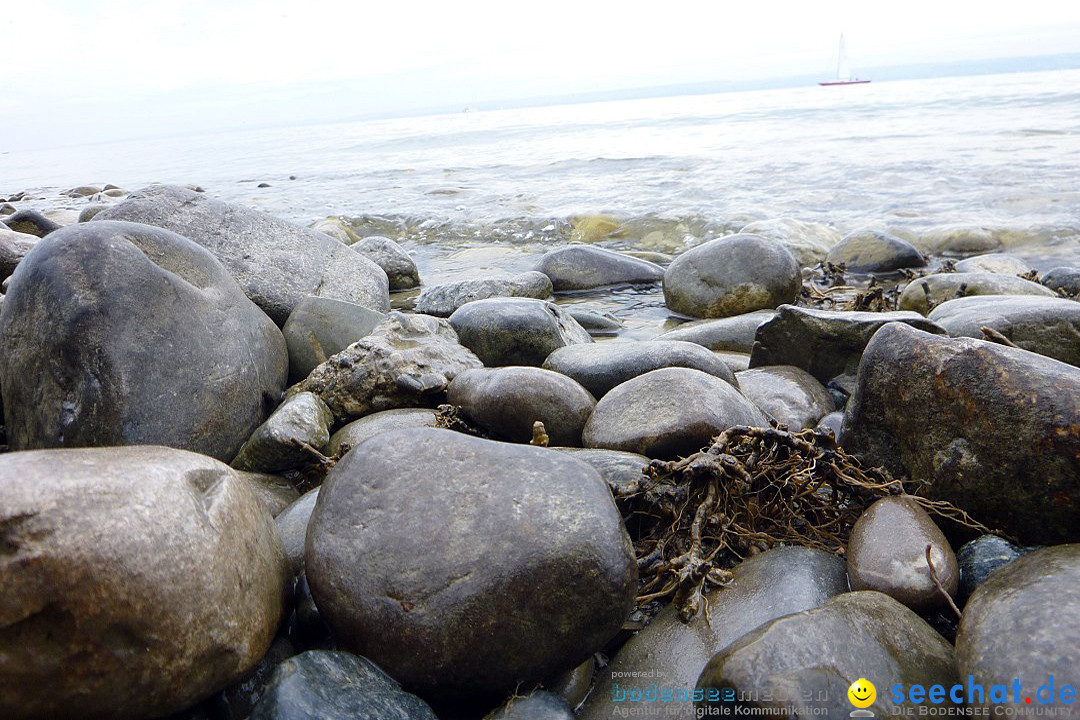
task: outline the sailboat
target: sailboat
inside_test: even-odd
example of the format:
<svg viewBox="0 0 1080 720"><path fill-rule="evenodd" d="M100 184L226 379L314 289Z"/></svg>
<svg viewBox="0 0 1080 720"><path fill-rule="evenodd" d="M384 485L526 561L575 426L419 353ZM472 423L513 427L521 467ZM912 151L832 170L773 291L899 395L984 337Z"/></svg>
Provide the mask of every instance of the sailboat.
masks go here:
<svg viewBox="0 0 1080 720"><path fill-rule="evenodd" d="M844 85L865 84L871 82L869 79L860 79L852 77L847 55L846 44L842 32L840 36L836 79L831 81L824 81L819 83L820 86L833 86Z"/></svg>

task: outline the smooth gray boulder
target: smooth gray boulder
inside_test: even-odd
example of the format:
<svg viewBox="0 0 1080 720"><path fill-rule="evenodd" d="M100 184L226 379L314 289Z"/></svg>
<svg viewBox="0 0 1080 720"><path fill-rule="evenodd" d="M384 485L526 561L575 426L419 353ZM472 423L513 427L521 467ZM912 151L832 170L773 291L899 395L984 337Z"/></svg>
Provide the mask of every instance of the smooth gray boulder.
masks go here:
<svg viewBox="0 0 1080 720"><path fill-rule="evenodd" d="M281 326L303 296L314 295L348 301L382 312L390 310L387 274L366 257L326 235L239 205L223 202L180 186L154 185L132 193L124 200L96 215L90 222L117 220L137 222L167 229L186 237L210 251L235 278L249 298Z"/></svg>
<svg viewBox="0 0 1080 720"><path fill-rule="evenodd" d="M416 427L435 427L436 415L434 410L426 408L397 408L373 413L357 419L343 426L332 435L324 453L330 456L339 454L344 443L353 448L375 435L392 430Z"/></svg>
<svg viewBox="0 0 1080 720"><path fill-rule="evenodd" d="M297 576L304 568L304 555L308 523L318 497L320 488L316 487L306 493L283 510L275 518L275 524L281 540L285 554L293 574Z"/></svg>
<svg viewBox="0 0 1080 720"><path fill-rule="evenodd" d="M1016 256L1000 253L991 253L971 257L958 261L955 265L956 271L960 273L975 272L981 272L1014 275L1026 275L1035 269L1029 264Z"/></svg>
<svg viewBox="0 0 1080 720"><path fill-rule="evenodd" d="M302 381L319 365L370 333L373 329L388 317L385 313L377 312L357 304L331 298L308 296L298 301L282 329L289 353L289 379L292 384Z"/></svg>
<svg viewBox="0 0 1080 720"><path fill-rule="evenodd" d="M0 392L3 396L8 441L12 449L149 444L167 445L230 461L247 438L278 403L287 375L287 351L281 332L244 294L219 262L209 252L173 232L135 223L97 222L74 225L51 233L34 247L14 272L0 314L0 334L4 339L4 352L0 354Z"/></svg>
<svg viewBox="0 0 1080 720"><path fill-rule="evenodd" d="M664 268L656 264L617 252L587 245L572 245L548 251L540 260L536 269L549 277L555 292L589 289L619 284L661 282L664 276Z"/></svg>
<svg viewBox="0 0 1080 720"><path fill-rule="evenodd" d="M744 353L750 353L753 347L757 330L760 325L776 316L775 310L760 310L724 318L686 322L669 331L657 336L654 340L663 341L687 341L701 345L713 351L724 351Z"/></svg>
<svg viewBox="0 0 1080 720"><path fill-rule="evenodd" d="M550 280L543 273L529 271L508 277L493 277L470 279L432 286L424 289L417 300L416 311L422 313L443 317L448 317L465 304L479 300L501 297L518 297L545 300L551 297L553 291Z"/></svg>
<svg viewBox="0 0 1080 720"><path fill-rule="evenodd" d="M351 245L352 249L369 259L384 270L388 278L389 288L392 292L414 288L420 286L420 276L415 262L406 250L393 240L380 236L368 236Z"/></svg>
<svg viewBox="0 0 1080 720"><path fill-rule="evenodd" d="M570 377L585 387L594 397L599 398L618 385L647 372L668 367L682 367L700 370L739 387L735 376L725 363L710 351L694 343L677 341L653 341L612 342L572 345L557 349L544 361L543 367Z"/></svg>
<svg viewBox="0 0 1080 720"><path fill-rule="evenodd" d="M1074 673L1080 666L1080 598L1076 591L1080 584L1080 544L1066 544L1035 551L995 571L975 591L965 607L956 641L957 666L960 676L982 685L986 696L973 698L969 705L987 708L987 713L1023 711L1035 708L1049 715L1052 711L1064 716L1076 713L1077 680ZM993 686L1008 685L1004 699L991 696ZM1013 696L1013 679L1020 680L1020 697Z"/></svg>
<svg viewBox="0 0 1080 720"><path fill-rule="evenodd" d="M616 387L600 399L583 432L584 447L629 451L653 458L669 458L688 455L709 444L714 436L734 425L768 426L765 416L731 384L699 370L684 368L666 368L646 373Z"/></svg>
<svg viewBox="0 0 1080 720"><path fill-rule="evenodd" d="M948 603L935 585L925 551L929 545L934 572L948 596L956 596L959 585L959 568L956 557L942 532L922 507L909 496L890 496L878 500L862 513L852 529L847 547L848 569L852 590L876 590L886 594L917 612L927 612Z"/></svg>
<svg viewBox="0 0 1080 720"><path fill-rule="evenodd" d="M874 334L886 323L900 322L925 331L944 335L946 331L916 312L871 312L831 311L785 305L778 309L774 318L759 326L751 355L750 368L774 365L792 365L806 370L821 382L825 384L837 376L856 373L864 349Z"/></svg>
<svg viewBox="0 0 1080 720"><path fill-rule="evenodd" d="M939 337L894 322L883 327L868 344L860 366L856 390L847 407L841 437L843 446L871 466L884 466L892 475L926 483L926 496L952 502L989 527L1015 534L1024 543L1058 543L1080 539L1080 504L1066 500L1080 495L1080 369L1027 351L972 339Z"/></svg>
<svg viewBox="0 0 1080 720"><path fill-rule="evenodd" d="M459 373L447 388L448 403L462 408L468 417L485 429L512 442L527 443L532 439L535 421L541 421L552 445L580 446L582 431L596 404L594 397L576 381L560 373L533 367L510 367L470 369Z"/></svg>
<svg viewBox="0 0 1080 720"><path fill-rule="evenodd" d="M783 713L782 708L794 705L798 713L809 715L808 708L830 717L847 717L852 709L847 690L859 678L869 678L876 685L876 700L867 708L879 717L895 716L903 707L894 701L891 689L898 684L907 690L913 685L950 687L958 681L953 647L912 610L880 592L862 591L839 594L817 608L777 618L743 636L712 658L699 677L697 687L718 699L699 703L699 708L742 706L745 714ZM956 706L947 695L939 708Z"/></svg>
<svg viewBox="0 0 1080 720"><path fill-rule="evenodd" d="M567 345L593 342L592 337L567 313L556 304L536 299L514 298L492 298L467 303L452 314L449 320L461 343L474 352L486 366L527 365L539 367L554 350Z"/></svg>
<svg viewBox="0 0 1080 720"><path fill-rule="evenodd" d="M843 264L848 272L859 274L866 273L890 273L902 269L926 266L927 260L916 248L906 241L887 233L873 230L862 230L847 235L837 244L830 249L825 257L825 261L836 265Z"/></svg>
<svg viewBox="0 0 1080 720"><path fill-rule="evenodd" d="M675 690L691 691L702 669L715 654L762 624L779 617L818 607L831 597L848 591L844 560L823 551L800 547L780 547L749 558L732 569L735 581L731 586L708 593L709 623L703 612L688 623L682 623L674 606L668 606L644 629L628 640L599 675L592 692L578 716L582 720L605 720L617 715L616 709L626 705L626 701L615 700L619 693L634 689L643 690L652 683ZM687 699L665 703L670 717L695 718L693 703ZM657 677L634 678L632 673L647 673L658 670L664 674Z"/></svg>
<svg viewBox="0 0 1080 720"><path fill-rule="evenodd" d="M984 295L951 300L935 307L927 317L947 331L950 336L985 339L981 327L989 327L1007 338L1018 347L1080 367L1080 302L1061 298L1030 296Z"/></svg>
<svg viewBox="0 0 1080 720"><path fill-rule="evenodd" d="M780 242L757 235L739 234L716 239L690 249L676 258L666 270L663 282L664 297L668 308L683 315L700 318L727 317L795 302L801 287L800 265Z"/></svg>
<svg viewBox="0 0 1080 720"><path fill-rule="evenodd" d="M296 468L311 460L310 456L304 449L304 445L318 451L325 447L330 437L330 429L334 423L334 416L323 401L310 392L301 392L289 396L262 425L257 428L241 448L230 465L239 470L267 473L276 473Z"/></svg>
<svg viewBox="0 0 1080 720"><path fill-rule="evenodd" d="M4 588L0 606L0 716L14 718L157 717L179 711L229 685L255 665L270 645L284 610L287 565L271 517L236 471L204 455L163 447L143 446L15 452L0 455L0 580Z"/></svg>
<svg viewBox="0 0 1080 720"><path fill-rule="evenodd" d="M332 469L324 483L309 525L305 561L312 597L341 645L365 653L402 683L427 698L502 698L504 693L568 670L599 650L620 628L631 608L637 588L636 563L630 541L606 484L588 464L548 449L485 440L446 430L423 428L382 433L349 453Z"/></svg>
<svg viewBox="0 0 1080 720"><path fill-rule="evenodd" d="M347 652L328 650L311 650L287 659L277 666L267 687L250 715L250 720L355 720L359 718L378 720L436 720L436 715L422 699L404 691L398 683L370 660Z"/></svg>
<svg viewBox="0 0 1080 720"><path fill-rule="evenodd" d="M370 333L320 365L303 381L295 386L291 392L312 392L325 402L339 422L387 409L422 406L441 398L453 377L461 371L482 366L480 360L468 349L458 342L458 337L445 319L394 311Z"/></svg>
<svg viewBox="0 0 1080 720"><path fill-rule="evenodd" d="M1080 295L1080 268L1063 266L1059 266L1047 271L1043 276L1041 282L1043 285L1057 292L1061 292L1067 295L1076 296Z"/></svg>
<svg viewBox="0 0 1080 720"><path fill-rule="evenodd" d="M796 431L815 426L822 417L835 410L835 402L825 387L807 371L790 365L776 365L751 369L736 374L740 390L744 396L775 420Z"/></svg>
<svg viewBox="0 0 1080 720"><path fill-rule="evenodd" d="M947 301L966 296L993 295L1030 295L1048 297L1056 297L1056 293L1040 284L1011 275L983 272L929 274L911 281L902 292L899 299L900 310L913 311L925 315L934 307Z"/></svg>

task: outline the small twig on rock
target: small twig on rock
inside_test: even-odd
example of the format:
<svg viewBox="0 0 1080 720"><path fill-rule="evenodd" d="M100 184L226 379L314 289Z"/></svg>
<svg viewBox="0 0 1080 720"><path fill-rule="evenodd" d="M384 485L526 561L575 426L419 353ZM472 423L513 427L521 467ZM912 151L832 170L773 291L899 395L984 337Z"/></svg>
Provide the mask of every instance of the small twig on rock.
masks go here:
<svg viewBox="0 0 1080 720"><path fill-rule="evenodd" d="M980 330L984 336L985 340L996 343L1015 348L1019 347L1003 334L993 328L986 326L981 326Z"/></svg>
<svg viewBox="0 0 1080 720"><path fill-rule="evenodd" d="M938 575L931 558L932 545L927 544L925 550L926 559L929 569L931 579L937 589L945 599L958 618L961 618L961 612L949 594L945 589Z"/></svg>

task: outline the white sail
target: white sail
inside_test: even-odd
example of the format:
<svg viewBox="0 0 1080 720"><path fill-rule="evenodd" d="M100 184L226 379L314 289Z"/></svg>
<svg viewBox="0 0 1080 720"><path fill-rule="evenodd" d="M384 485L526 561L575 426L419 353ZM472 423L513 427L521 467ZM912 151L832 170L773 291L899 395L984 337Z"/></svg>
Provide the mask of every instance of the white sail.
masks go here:
<svg viewBox="0 0 1080 720"><path fill-rule="evenodd" d="M840 35L837 68L837 81L847 81L851 79L852 75L846 49L846 44L843 34Z"/></svg>

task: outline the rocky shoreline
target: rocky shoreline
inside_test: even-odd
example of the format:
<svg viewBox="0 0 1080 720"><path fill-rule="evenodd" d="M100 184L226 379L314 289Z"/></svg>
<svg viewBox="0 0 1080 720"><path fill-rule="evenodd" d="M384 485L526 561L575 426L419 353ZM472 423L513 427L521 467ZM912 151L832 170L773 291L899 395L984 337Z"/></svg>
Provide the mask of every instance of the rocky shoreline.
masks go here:
<svg viewBox="0 0 1080 720"><path fill-rule="evenodd" d="M176 185L133 191L85 186L67 191L83 209L45 214L12 196L0 202L0 403L6 447L0 459L0 716L18 718L609 718L630 710L676 717L758 710L785 717L850 712L849 685L867 679L878 689L868 709L885 716L927 705L1024 711L1035 706L1071 716L1080 670L1080 259L1040 274L1017 257L943 245L932 257L892 234L866 229L832 241L791 221L760 221L676 255L640 257L588 242L552 248L529 271L430 285L396 239L360 236L335 217L306 228ZM558 298L628 286L658 288L681 325L648 341L619 339L621 317ZM916 700L918 688L942 687L939 699Z"/></svg>

